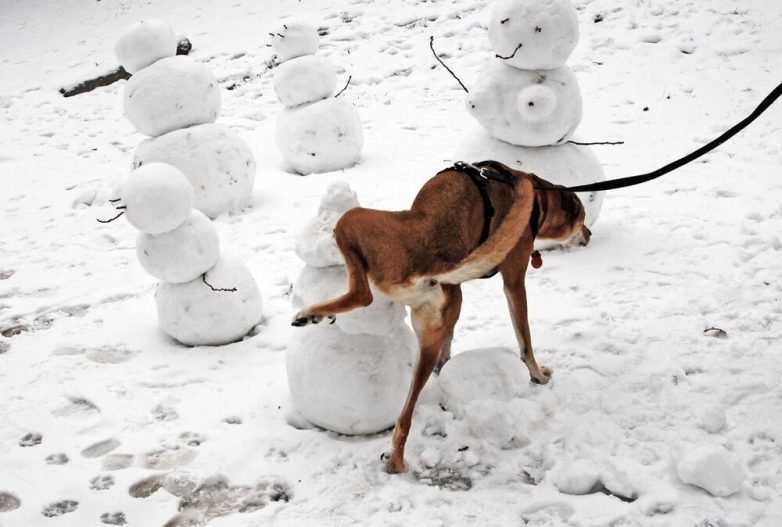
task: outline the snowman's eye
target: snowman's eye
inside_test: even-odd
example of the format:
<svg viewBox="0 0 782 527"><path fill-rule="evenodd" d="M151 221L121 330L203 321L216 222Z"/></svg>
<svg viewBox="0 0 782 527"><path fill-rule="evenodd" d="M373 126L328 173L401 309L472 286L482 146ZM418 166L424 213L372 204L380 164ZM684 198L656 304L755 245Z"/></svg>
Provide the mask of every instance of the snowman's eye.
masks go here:
<svg viewBox="0 0 782 527"><path fill-rule="evenodd" d="M533 105L534 107L534 103L533 101L529 101L528 104L528 106L532 107Z"/></svg>
<svg viewBox="0 0 782 527"><path fill-rule="evenodd" d="M535 27L535 32L538 33L542 32L542 28L538 26Z"/></svg>

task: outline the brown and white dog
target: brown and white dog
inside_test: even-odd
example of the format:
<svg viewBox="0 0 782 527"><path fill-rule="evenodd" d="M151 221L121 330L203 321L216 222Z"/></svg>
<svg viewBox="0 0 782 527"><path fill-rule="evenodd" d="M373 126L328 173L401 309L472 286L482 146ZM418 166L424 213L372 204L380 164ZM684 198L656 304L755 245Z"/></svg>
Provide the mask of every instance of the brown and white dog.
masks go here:
<svg viewBox="0 0 782 527"><path fill-rule="evenodd" d="M480 172L483 181L456 167L438 173L422 187L408 211L383 211L358 207L348 210L338 222L334 231L336 242L345 260L349 277L348 291L338 298L307 307L295 315L292 325L301 326L369 305L373 300L370 281L386 296L410 306L413 326L419 340L420 352L406 402L396 423L390 452L383 456L388 472L405 472L404 450L417 398L432 372L450 359L450 347L462 300L460 283L499 271L523 360L534 382L546 384L552 370L538 365L533 354L527 312L525 276L535 237L586 245L591 233L584 224L584 208L573 192L553 190L556 186L532 174L514 170L497 162L488 161L470 165L460 165ZM484 173L503 176L501 180L483 177ZM482 234L489 236L481 243ZM480 229L486 222L485 233ZM493 215L484 212L493 209Z"/></svg>

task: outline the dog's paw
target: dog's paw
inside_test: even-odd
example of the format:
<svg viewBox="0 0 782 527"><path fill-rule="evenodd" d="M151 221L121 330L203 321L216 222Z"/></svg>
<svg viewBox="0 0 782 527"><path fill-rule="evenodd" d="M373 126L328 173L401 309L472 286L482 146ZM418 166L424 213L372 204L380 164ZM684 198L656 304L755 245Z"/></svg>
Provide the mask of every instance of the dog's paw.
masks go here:
<svg viewBox="0 0 782 527"><path fill-rule="evenodd" d="M322 321L324 317L298 312L294 317L291 323L291 325L296 327L300 327L311 324L317 324ZM330 320L330 324L334 323L337 318L333 315L326 317Z"/></svg>
<svg viewBox="0 0 782 527"><path fill-rule="evenodd" d="M531 382L538 384L547 384L552 376L553 370L547 367L541 366L539 369L540 374L536 375L531 375Z"/></svg>
<svg viewBox="0 0 782 527"><path fill-rule="evenodd" d="M380 457L384 464L387 472L390 474L397 474L406 472L407 468L403 458L401 457L396 457L389 453L383 453Z"/></svg>

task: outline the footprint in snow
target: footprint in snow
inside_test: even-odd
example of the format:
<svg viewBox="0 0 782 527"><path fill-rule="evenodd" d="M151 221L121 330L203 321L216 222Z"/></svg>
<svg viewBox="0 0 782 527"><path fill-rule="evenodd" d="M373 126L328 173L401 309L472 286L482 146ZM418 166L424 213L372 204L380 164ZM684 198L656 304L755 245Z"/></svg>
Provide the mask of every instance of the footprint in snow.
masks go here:
<svg viewBox="0 0 782 527"><path fill-rule="evenodd" d="M111 454L103 458L102 466L103 470L107 470L111 471L116 470L121 470L127 468L132 464L134 455L130 454Z"/></svg>
<svg viewBox="0 0 782 527"><path fill-rule="evenodd" d="M441 465L436 465L433 467L424 469L413 474L419 482L429 486L435 486L443 489L455 491L466 491L471 489L472 485L472 480L452 467Z"/></svg>
<svg viewBox="0 0 782 527"><path fill-rule="evenodd" d="M115 364L125 362L131 359L131 358L138 352L112 346L103 346L103 347L87 350L84 355L90 360L102 364Z"/></svg>
<svg viewBox="0 0 782 527"><path fill-rule="evenodd" d="M68 464L69 460L68 456L64 453L57 453L55 454L51 454L46 457L45 460L46 463L52 465L61 465Z"/></svg>
<svg viewBox="0 0 782 527"><path fill-rule="evenodd" d="M128 491L129 495L135 498L147 498L159 490L163 485L166 475L161 473L162 474L156 474L142 479L131 485Z"/></svg>
<svg viewBox="0 0 782 527"><path fill-rule="evenodd" d="M113 513L104 513L100 515L100 520L103 524L116 525L126 525L126 518L124 512L115 512Z"/></svg>
<svg viewBox="0 0 782 527"><path fill-rule="evenodd" d="M14 495L8 492L0 491L0 513L4 512L8 512L17 509L21 506L21 501Z"/></svg>
<svg viewBox="0 0 782 527"><path fill-rule="evenodd" d="M82 450L81 455L86 458L95 458L100 457L114 450L119 447L121 443L117 439L111 438L93 444Z"/></svg>
<svg viewBox="0 0 782 527"><path fill-rule="evenodd" d="M9 342L1 341L0 342L0 356L8 351L9 351L11 346Z"/></svg>
<svg viewBox="0 0 782 527"><path fill-rule="evenodd" d="M159 449L148 452L143 455L142 467L153 470L168 470L188 464L195 458L196 453L193 449L176 448L172 449Z"/></svg>
<svg viewBox="0 0 782 527"><path fill-rule="evenodd" d="M114 478L110 475L102 475L94 477L90 480L90 489L98 491L107 490L115 484Z"/></svg>
<svg viewBox="0 0 782 527"><path fill-rule="evenodd" d="M156 420L165 422L172 421L178 419L178 414L174 408L168 406L160 405L156 405L152 410L152 415Z"/></svg>
<svg viewBox="0 0 782 527"><path fill-rule="evenodd" d="M42 435L37 433L28 433L19 440L19 446L24 447L30 447L40 445L42 441Z"/></svg>
<svg viewBox="0 0 782 527"><path fill-rule="evenodd" d="M47 517L55 517L75 511L78 507L79 503L73 500L62 500L51 504L50 504L43 508L42 514Z"/></svg>

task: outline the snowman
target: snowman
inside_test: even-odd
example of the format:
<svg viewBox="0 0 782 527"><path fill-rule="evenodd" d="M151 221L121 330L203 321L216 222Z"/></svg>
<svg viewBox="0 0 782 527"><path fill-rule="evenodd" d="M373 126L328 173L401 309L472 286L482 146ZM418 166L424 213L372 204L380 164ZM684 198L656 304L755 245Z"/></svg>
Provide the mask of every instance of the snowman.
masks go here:
<svg viewBox="0 0 782 527"><path fill-rule="evenodd" d="M272 48L282 63L277 67L273 79L273 86L279 100L285 107L278 117L276 135L277 146L284 160L296 172L302 175L332 171L352 166L359 160L363 143L362 123L352 103L346 99L333 96L337 81L334 65L326 58L315 55L319 44L319 36L315 27L294 19L284 19L272 34Z"/></svg>
<svg viewBox="0 0 782 527"><path fill-rule="evenodd" d="M296 329L289 340L286 359L288 383L292 399L299 413L308 421L323 428L347 435L375 433L392 427L406 396L412 373L412 363L417 351L417 341L412 331L405 323L406 311L404 305L390 301L373 288L373 301L368 307L340 315L331 323L325 322ZM345 211L358 205L355 194L346 183L335 183L330 186L322 199L317 215L306 224L296 239L296 253L306 265L292 285L293 307L300 309L308 305L337 297L347 290L348 279L344 261L333 237L334 226Z"/></svg>
<svg viewBox="0 0 782 527"><path fill-rule="evenodd" d="M578 23L575 9L569 0L499 0L492 10L488 26L488 37L495 54L477 84L468 94L466 107L481 126L469 132L457 148L456 158L472 160L491 159L500 161L513 168L536 174L552 182L568 186L593 182L605 179L601 165L589 147L569 142L582 117L582 101L577 80L565 63L578 41ZM587 226L591 226L598 217L605 193L578 193L585 208ZM554 247L554 243L535 242L537 248Z"/></svg>
<svg viewBox="0 0 782 527"><path fill-rule="evenodd" d="M170 27L159 21L143 21L128 28L120 37L115 48L120 63L133 74L124 91L125 114L139 132L152 136L138 148L133 169L122 190L121 206L129 223L138 230L137 256L143 268L160 281L155 294L159 322L166 333L185 345L221 345L241 339L257 324L261 316L261 297L250 270L237 258L221 253L217 229L204 211L216 215L227 210L224 206L245 202L235 189L243 186L242 194L251 190L255 166L249 149L231 131L213 124L220 109L220 90L212 74L200 64L186 57L176 56L176 39ZM243 165L241 174L230 172L225 164L239 163ZM215 148L222 149L239 159L225 160Z"/></svg>

